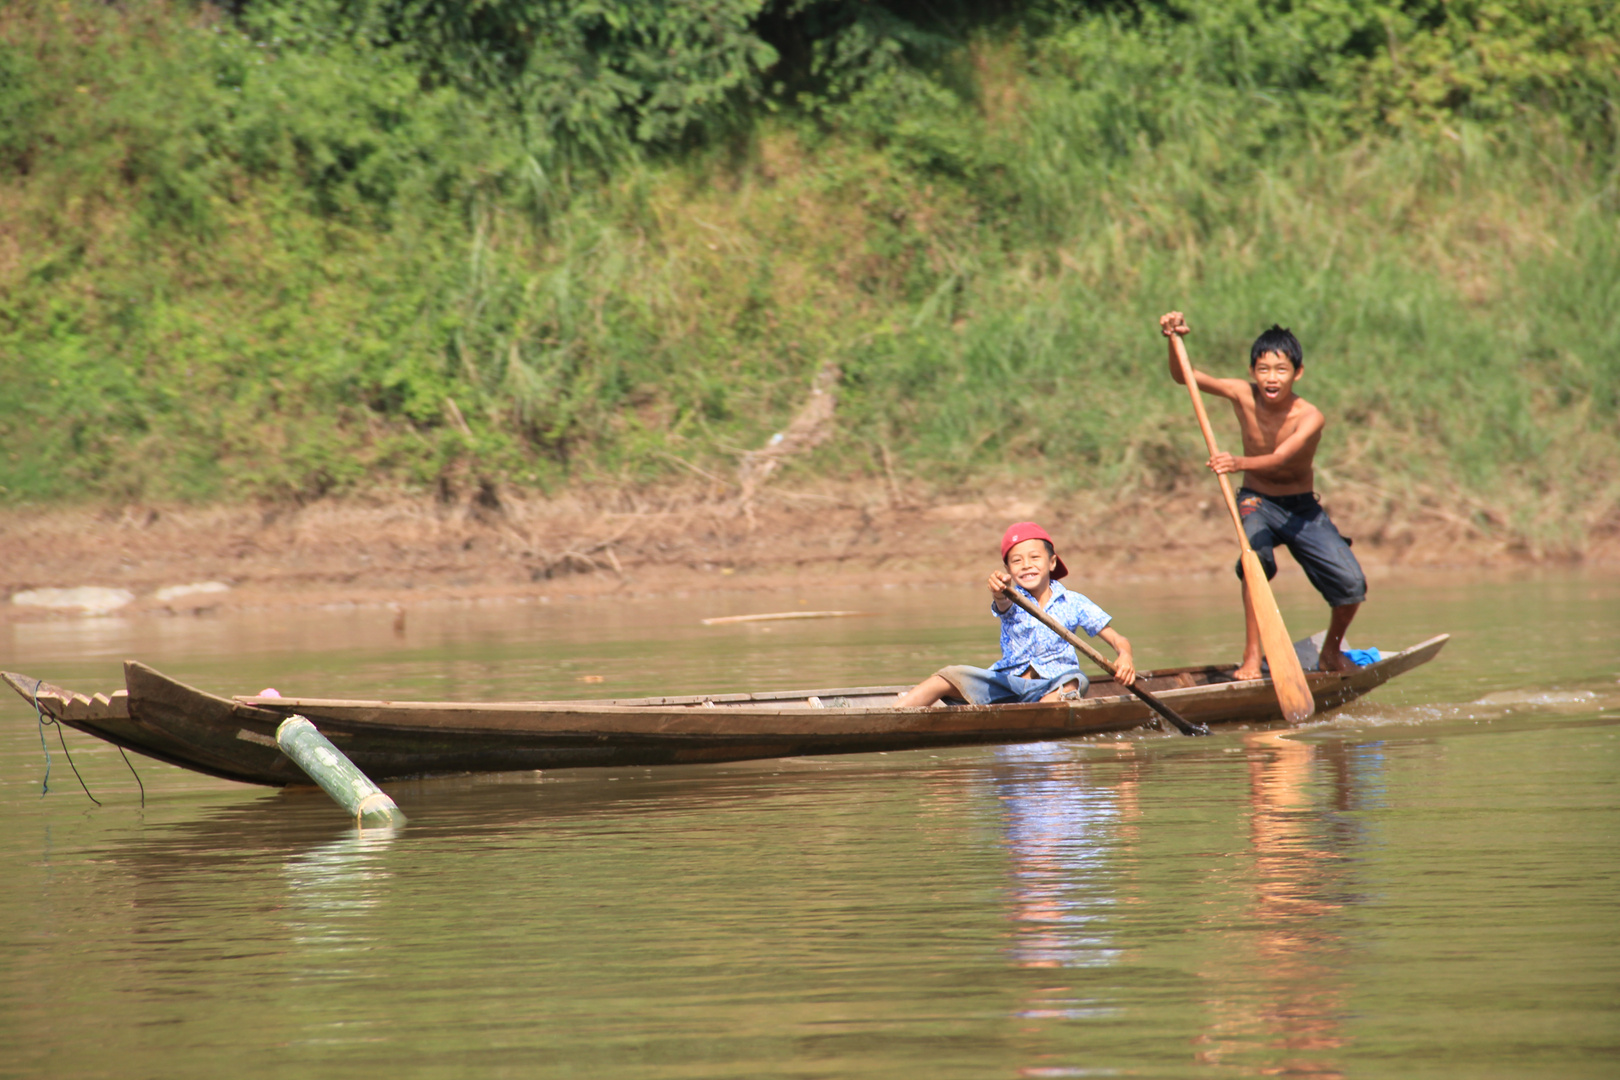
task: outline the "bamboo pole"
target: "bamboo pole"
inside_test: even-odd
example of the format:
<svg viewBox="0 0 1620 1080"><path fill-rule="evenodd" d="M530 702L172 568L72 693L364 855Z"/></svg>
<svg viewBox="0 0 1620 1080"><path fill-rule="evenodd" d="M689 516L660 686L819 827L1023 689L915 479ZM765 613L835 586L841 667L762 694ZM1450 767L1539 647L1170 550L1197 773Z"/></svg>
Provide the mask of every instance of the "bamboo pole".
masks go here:
<svg viewBox="0 0 1620 1080"><path fill-rule="evenodd" d="M351 815L359 826L402 826L406 819L393 800L357 767L306 718L295 715L280 723L276 732L277 744L309 777Z"/></svg>

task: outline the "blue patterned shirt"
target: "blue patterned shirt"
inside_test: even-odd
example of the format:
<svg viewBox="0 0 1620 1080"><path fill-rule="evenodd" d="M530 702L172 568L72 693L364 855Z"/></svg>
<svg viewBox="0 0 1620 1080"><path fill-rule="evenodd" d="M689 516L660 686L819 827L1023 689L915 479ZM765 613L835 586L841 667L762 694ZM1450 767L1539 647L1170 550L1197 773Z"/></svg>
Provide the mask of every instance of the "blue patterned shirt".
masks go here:
<svg viewBox="0 0 1620 1080"><path fill-rule="evenodd" d="M1029 668L1045 679L1078 667L1078 657L1075 649L1047 627L1015 605L1010 604L1006 612L993 612L1000 621L1002 657L989 670L1020 673ZM1088 636L1094 636L1109 625L1111 617L1083 594L1065 589L1061 583L1055 581L1050 584L1052 595L1044 610L1059 623L1072 631L1083 628ZM1023 595L1033 601L1034 597L1020 586L1015 585Z"/></svg>

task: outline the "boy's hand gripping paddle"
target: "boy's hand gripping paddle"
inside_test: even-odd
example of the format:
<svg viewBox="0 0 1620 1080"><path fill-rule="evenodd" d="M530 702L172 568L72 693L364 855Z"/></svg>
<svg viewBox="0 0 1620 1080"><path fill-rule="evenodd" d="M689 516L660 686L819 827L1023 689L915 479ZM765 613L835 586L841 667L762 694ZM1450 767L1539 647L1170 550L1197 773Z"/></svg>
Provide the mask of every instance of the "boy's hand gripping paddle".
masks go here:
<svg viewBox="0 0 1620 1080"><path fill-rule="evenodd" d="M1290 723L1299 724L1314 713L1315 705L1306 677L1259 560L1249 543L1229 480L1225 474L1216 474L1240 543L1244 584L1257 619L1263 652L1270 668L1272 682L1284 716ZM1216 442L1181 335L1173 332L1169 336L1179 367L1188 390L1211 458L1218 453Z"/></svg>
<svg viewBox="0 0 1620 1080"><path fill-rule="evenodd" d="M1026 598L1016 587L1004 590L1002 594L1023 610L1041 622L1111 675L1116 675L1115 668L1095 649L1059 623L1048 613ZM1185 735L1209 735L1206 725L1193 723L1182 717L1139 685L1134 684L1127 688L1152 709Z"/></svg>

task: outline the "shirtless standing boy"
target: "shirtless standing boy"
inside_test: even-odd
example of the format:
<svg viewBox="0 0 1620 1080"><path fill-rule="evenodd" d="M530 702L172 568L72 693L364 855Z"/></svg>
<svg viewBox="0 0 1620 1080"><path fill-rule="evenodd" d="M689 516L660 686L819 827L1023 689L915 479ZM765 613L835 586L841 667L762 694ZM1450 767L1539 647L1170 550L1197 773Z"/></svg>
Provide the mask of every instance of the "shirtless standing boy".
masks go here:
<svg viewBox="0 0 1620 1080"><path fill-rule="evenodd" d="M1284 544L1332 609L1329 626L1320 653L1319 670L1352 671L1356 665L1341 652L1345 633L1365 597L1366 582L1358 561L1313 492L1313 460L1326 421L1321 411L1294 393L1294 386L1303 375L1302 349L1292 332L1275 325L1253 342L1250 359L1251 381L1215 377L1193 369L1199 390L1229 399L1240 424L1244 456L1216 453L1207 464L1217 474L1244 472L1243 483L1235 498L1245 531L1270 580L1276 573L1274 546ZM1246 644L1235 678L1259 678L1262 655L1258 621L1245 589ZM1190 332L1181 312L1170 312L1158 320L1165 337ZM1177 383L1185 384L1172 340L1169 353L1170 374Z"/></svg>

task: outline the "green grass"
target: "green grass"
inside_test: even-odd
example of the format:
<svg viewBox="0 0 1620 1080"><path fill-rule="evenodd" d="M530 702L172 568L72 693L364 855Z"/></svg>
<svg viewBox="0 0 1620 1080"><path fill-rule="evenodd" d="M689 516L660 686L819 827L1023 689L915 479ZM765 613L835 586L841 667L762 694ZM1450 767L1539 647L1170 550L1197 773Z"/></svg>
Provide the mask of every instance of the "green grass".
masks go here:
<svg viewBox="0 0 1620 1080"><path fill-rule="evenodd" d="M1302 393L1328 412L1323 479L1439 498L1508 530L1571 548L1620 504L1620 194L1616 194L1614 17L1586 4L1552 4L1545 27L1587 26L1550 68L1550 44L1507 73L1446 68L1471 96L1410 85L1342 41L1343 62L1288 66L1290 22L1238 16L1264 9L1190 4L1187 18L1082 13L964 31L947 64L875 67L852 86L715 119L713 132L591 156L497 99L422 73L419 59L341 35L296 48L179 6L139 5L125 13L88 3L18 5L0 18L0 497L10 501L305 499L381 487L430 489L466 478L529 487L661 484L691 465L722 472L785 423L823 362L843 367L838 437L792 468L802 476L880 477L889 466L942 495L1006 482L1060 492L1162 491L1195 477L1203 454L1181 389L1168 380L1155 317L1174 306L1189 313L1195 363L1238 375L1253 335L1276 320L1295 329L1307 350ZM1414 65L1452 40L1412 23ZM1488 60L1475 30L1440 29Z"/></svg>

